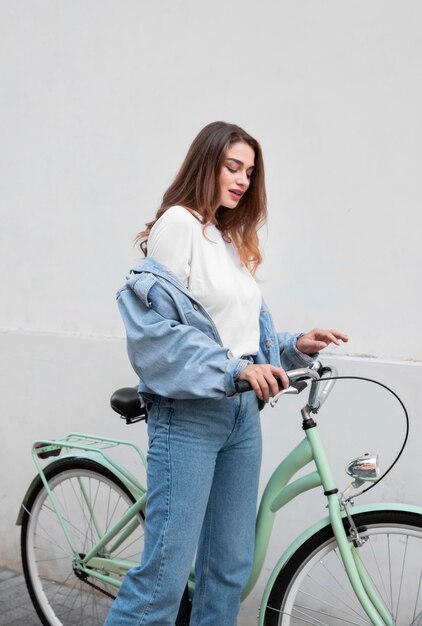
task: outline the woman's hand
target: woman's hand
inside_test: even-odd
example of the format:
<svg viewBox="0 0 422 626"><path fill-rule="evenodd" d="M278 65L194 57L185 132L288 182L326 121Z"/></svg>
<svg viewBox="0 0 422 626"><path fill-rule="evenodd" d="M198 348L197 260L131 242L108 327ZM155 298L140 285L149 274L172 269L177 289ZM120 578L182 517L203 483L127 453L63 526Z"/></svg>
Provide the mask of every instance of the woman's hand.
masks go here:
<svg viewBox="0 0 422 626"><path fill-rule="evenodd" d="M283 388L287 388L289 385L289 380L287 374L282 368L278 368L268 364L250 364L242 371L237 380L245 380L249 382L257 397L267 403L269 400L270 396L275 396L280 390L279 383L276 379L276 377L280 380Z"/></svg>
<svg viewBox="0 0 422 626"><path fill-rule="evenodd" d="M348 336L336 330L331 329L327 330L315 328L297 339L296 346L302 352L309 355L318 352L322 350L332 343L336 345L340 345L340 341L344 342L348 342Z"/></svg>

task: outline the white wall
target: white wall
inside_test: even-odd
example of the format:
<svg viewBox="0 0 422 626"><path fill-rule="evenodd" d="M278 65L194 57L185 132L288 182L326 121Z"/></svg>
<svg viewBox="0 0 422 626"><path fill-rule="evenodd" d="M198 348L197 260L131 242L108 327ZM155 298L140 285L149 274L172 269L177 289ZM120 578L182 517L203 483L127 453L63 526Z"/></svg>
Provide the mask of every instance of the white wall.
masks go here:
<svg viewBox="0 0 422 626"><path fill-rule="evenodd" d="M13 527L22 494L34 471L29 454L30 443L38 436L59 436L72 429L123 435L107 404L113 388L136 382L125 357L123 330L114 302L114 292L139 254L131 247L134 236L153 215L193 136L205 124L218 118L241 124L261 141L266 161L270 218L262 237L266 261L261 271L262 287L280 328L307 329L315 325L340 327L350 333L350 344L335 353L340 371L373 375L397 388L412 411L412 441L394 476L378 488L378 497L420 502L417 479L422 477L410 454L420 436L419 416L422 337L419 321L420 229L422 133L421 2L319 0L200 2L192 0L163 0L155 3L130 0L18 0L0 3L0 203L2 219L0 233L2 300L0 316L3 451L0 484L0 562L18 568L18 530ZM267 476L277 457L274 440L290 441L292 422L267 410L263 418L267 449L263 475ZM273 547L273 556L309 506L293 504ZM398 434L375 409L370 419L383 447L397 442ZM339 466L350 450L337 444L346 440L343 429L329 432ZM244 624L253 624L258 592L245 607ZM350 453L365 451L367 418L362 421L363 448ZM126 435L143 439L142 428L134 427Z"/></svg>

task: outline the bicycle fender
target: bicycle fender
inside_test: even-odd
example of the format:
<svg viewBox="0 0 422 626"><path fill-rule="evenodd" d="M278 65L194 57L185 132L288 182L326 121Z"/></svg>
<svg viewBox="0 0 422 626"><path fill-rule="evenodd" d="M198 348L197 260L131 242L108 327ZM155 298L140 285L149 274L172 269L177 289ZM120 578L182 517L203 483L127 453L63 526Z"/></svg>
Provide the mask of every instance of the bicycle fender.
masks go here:
<svg viewBox="0 0 422 626"><path fill-rule="evenodd" d="M330 520L327 515L316 522L297 537L287 548L279 559L270 576L265 587L260 606L258 626L264 626L264 621L265 613L270 593L277 577L284 566L300 546L314 534L327 526L330 526ZM405 511L422 515L422 508L414 505L397 503L384 503L376 503L354 506L350 511L352 515L368 512L382 510ZM343 510L341 518L347 518L346 514Z"/></svg>
<svg viewBox="0 0 422 626"><path fill-rule="evenodd" d="M105 458L101 454L84 450L83 454L74 453L69 452L61 455L43 467L44 471L49 467L64 459L79 458L84 458L89 459L103 466L112 473L127 487L136 500L147 490L140 491L135 489L134 485ZM16 522L16 525L21 526L22 524L25 511L34 491L38 489L39 483L41 479L39 473L37 473L32 480L25 494L21 504Z"/></svg>
<svg viewBox="0 0 422 626"><path fill-rule="evenodd" d="M40 480L39 474L36 474L32 480L25 494L21 504L19 510L18 516L16 521L16 525L22 526L24 514L28 503L34 491L37 487Z"/></svg>

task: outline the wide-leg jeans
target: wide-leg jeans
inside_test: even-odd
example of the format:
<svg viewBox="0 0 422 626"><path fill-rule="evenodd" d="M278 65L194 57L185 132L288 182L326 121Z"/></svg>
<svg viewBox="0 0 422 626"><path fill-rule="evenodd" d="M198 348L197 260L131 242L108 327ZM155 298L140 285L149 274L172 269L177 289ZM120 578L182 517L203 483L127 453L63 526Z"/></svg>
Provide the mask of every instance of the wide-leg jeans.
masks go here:
<svg viewBox="0 0 422 626"><path fill-rule="evenodd" d="M240 595L248 579L252 563L258 482L261 457L261 433L257 399L253 391L220 400L174 400L158 397L152 404L148 419L149 448L148 457L148 497L146 515L145 544L141 565L128 572L104 626L173 626L192 563L195 559L195 591L190 626L235 626L240 604Z"/></svg>

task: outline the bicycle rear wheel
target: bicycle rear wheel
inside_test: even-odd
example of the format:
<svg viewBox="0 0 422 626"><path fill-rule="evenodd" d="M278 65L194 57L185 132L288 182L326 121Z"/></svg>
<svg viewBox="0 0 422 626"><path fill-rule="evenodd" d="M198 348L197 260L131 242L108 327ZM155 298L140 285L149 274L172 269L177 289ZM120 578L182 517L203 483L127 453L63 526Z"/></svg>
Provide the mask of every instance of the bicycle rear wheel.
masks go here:
<svg viewBox="0 0 422 626"><path fill-rule="evenodd" d="M301 626L305 624L336 626L351 624L361 626L371 624L356 597L345 572L332 530L330 526L321 530L311 537L297 550L279 573L271 591L265 613L264 625L269 626ZM363 546L357 549L375 588L391 614L394 623L398 626L422 626L422 515L401 511L375 511L354 515L353 519L362 537L367 539ZM344 524L347 532L349 525L345 519Z"/></svg>
<svg viewBox="0 0 422 626"><path fill-rule="evenodd" d="M40 479L27 506L22 526L21 545L24 574L31 599L42 623L47 626L69 626L77 623L83 626L102 626L117 590L115 586L101 582L96 578L83 576L73 567L74 556L69 546L43 483ZM85 555L111 525L117 521L135 501L133 496L122 482L110 471L100 464L88 459L73 458L56 461L46 468L45 475L54 494L67 528L80 555ZM141 513L136 518L138 525L113 554L113 558L139 562L143 544L144 523ZM110 578L120 578L117 574L110 574Z"/></svg>

